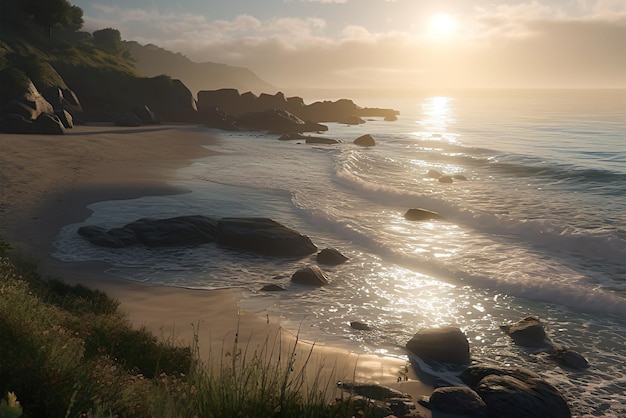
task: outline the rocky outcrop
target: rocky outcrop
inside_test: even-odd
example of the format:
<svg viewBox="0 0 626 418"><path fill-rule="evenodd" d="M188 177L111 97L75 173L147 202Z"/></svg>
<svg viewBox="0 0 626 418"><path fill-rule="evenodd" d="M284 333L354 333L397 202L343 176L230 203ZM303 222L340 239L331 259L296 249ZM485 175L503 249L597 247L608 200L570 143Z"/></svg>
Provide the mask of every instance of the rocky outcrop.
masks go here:
<svg viewBox="0 0 626 418"><path fill-rule="evenodd" d="M285 110L305 121L320 122L335 122L353 124L359 124L365 122L360 118L369 116L394 117L400 112L390 109L368 108L361 108L349 99L342 99L335 101L321 101L306 105L301 97L286 97L281 91L273 95L264 93L258 96L248 92L240 95L237 89L220 89L198 92L198 111L203 115L211 109L216 108L230 115L236 116L245 113L253 113L262 112L273 109Z"/></svg>
<svg viewBox="0 0 626 418"><path fill-rule="evenodd" d="M443 219L443 216L436 212L425 209L419 208L411 208L404 214L404 218L408 220L415 221L419 221L435 219Z"/></svg>
<svg viewBox="0 0 626 418"><path fill-rule="evenodd" d="M464 333L457 327L450 326L446 327L420 330L406 343L407 350L416 356L423 360L432 360L443 363L449 363L462 365L470 363L470 356L469 343Z"/></svg>
<svg viewBox="0 0 626 418"><path fill-rule="evenodd" d="M553 344L549 340L541 323L540 319L536 316L530 315L512 324L502 325L501 329L509 335L516 344L526 347L533 348L546 349L551 348Z"/></svg>
<svg viewBox="0 0 626 418"><path fill-rule="evenodd" d="M82 226L77 232L94 244L109 247L120 248L138 244L142 244L149 247L171 247L199 245L215 241L217 221L203 216L193 215L161 219L143 218L121 227L108 230L95 226Z"/></svg>
<svg viewBox="0 0 626 418"><path fill-rule="evenodd" d="M262 255L284 257L299 257L311 254L317 251L317 248L308 237L269 218L225 218L218 222L216 235L218 243L225 246L254 252Z"/></svg>
<svg viewBox="0 0 626 418"><path fill-rule="evenodd" d="M316 286L321 286L329 284L328 279L324 273L319 267L314 265L310 265L305 267L298 270L292 275L291 280L294 283Z"/></svg>
<svg viewBox="0 0 626 418"><path fill-rule="evenodd" d="M253 112L241 114L236 118L233 125L239 129L257 131L264 130L273 133L304 132L319 131L327 130L327 127L313 122L306 122L296 116L285 110L277 109L272 109L260 112Z"/></svg>
<svg viewBox="0 0 626 418"><path fill-rule="evenodd" d="M354 140L354 144L365 147L369 147L377 145L374 139L371 135L367 134L361 136Z"/></svg>
<svg viewBox="0 0 626 418"><path fill-rule="evenodd" d="M215 242L227 247L250 251L263 255L286 257L298 257L314 253L318 249L309 238L273 220L266 218L226 218L218 221L201 215L191 215L164 219L155 219L143 218L119 228L107 229L96 226L84 226L79 228L78 233L92 243L101 246L119 248L140 244L150 247L169 247L192 246Z"/></svg>
<svg viewBox="0 0 626 418"><path fill-rule="evenodd" d="M336 249L332 248L325 248L318 253L316 257L317 262L321 264L334 265L342 264L348 260L348 257L347 257L341 253Z"/></svg>
<svg viewBox="0 0 626 418"><path fill-rule="evenodd" d="M461 375L461 379L480 396L487 406L489 417L507 417L516 418L529 417L566 418L571 417L571 413L565 400L558 390L535 373L529 370L518 368L509 368L477 366L469 366Z"/></svg>
<svg viewBox="0 0 626 418"><path fill-rule="evenodd" d="M433 417L436 414L449 414L453 416L479 418L489 418L488 409L486 404L475 391L467 387L457 386L447 387L436 388L431 395L428 402L425 406L433 411Z"/></svg>

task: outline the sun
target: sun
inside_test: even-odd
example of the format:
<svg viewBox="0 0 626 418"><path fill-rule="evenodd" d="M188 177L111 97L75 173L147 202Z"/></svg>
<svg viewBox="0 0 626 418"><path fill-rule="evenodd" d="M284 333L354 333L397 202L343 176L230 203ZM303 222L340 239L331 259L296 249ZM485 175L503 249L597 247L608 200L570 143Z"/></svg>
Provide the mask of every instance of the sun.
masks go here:
<svg viewBox="0 0 626 418"><path fill-rule="evenodd" d="M447 13L436 13L431 16L428 21L427 33L431 36L437 38L444 38L452 36L456 32L458 28L458 22L454 17Z"/></svg>

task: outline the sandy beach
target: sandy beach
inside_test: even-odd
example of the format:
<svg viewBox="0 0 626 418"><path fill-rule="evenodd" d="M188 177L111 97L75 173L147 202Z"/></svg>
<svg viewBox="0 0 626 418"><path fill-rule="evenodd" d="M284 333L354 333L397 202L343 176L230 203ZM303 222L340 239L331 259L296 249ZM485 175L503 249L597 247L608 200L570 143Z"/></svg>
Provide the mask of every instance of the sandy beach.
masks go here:
<svg viewBox="0 0 626 418"><path fill-rule="evenodd" d="M104 263L63 263L51 257L52 243L59 230L65 225L82 221L91 214L86 205L100 201L121 200L144 196L185 193L167 183L177 177L177 170L188 165L195 159L210 156L212 151L202 147L220 140L206 133L205 128L189 125L161 125L126 128L104 125L76 126L64 136L18 135L0 134L0 236L11 243L17 253L38 260L41 272L45 275L58 276L71 283L78 283L102 290L119 301L134 326L144 326L158 336L184 344L190 344L197 334L201 354L205 359L231 345L238 328L240 341L254 346L263 344L267 336L272 340L278 331L286 348L295 342L294 336L254 314L241 312L236 305L241 292L235 290L204 291L149 285L122 280L104 273L107 267ZM315 346L311 360L333 378L374 382L391 386L417 397L429 394L432 388L420 382L409 368L408 381L397 382L407 364L403 360L370 355L358 355L345 350L326 346ZM422 414L427 415L426 409L419 409Z"/></svg>

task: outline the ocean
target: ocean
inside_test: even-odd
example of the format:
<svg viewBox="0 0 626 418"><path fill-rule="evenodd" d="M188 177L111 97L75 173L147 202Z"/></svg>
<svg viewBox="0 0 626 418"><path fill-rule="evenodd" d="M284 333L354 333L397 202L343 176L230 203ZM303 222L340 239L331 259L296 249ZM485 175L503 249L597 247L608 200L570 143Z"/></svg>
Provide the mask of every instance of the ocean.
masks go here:
<svg viewBox="0 0 626 418"><path fill-rule="evenodd" d="M365 353L404 357L403 345L421 328L456 324L467 334L474 362L526 367L540 374L564 393L575 416L626 416L626 91L588 90L473 91L400 98L354 99L358 105L398 109L401 113L395 122L369 117L364 125L327 124L330 131L318 135L343 141L335 145L306 144L300 141L279 141L274 134L206 130L220 140L210 148L220 153L182 168L174 184L191 191L185 194L91 204L92 216L81 223L66 226L57 237L55 257L65 261L103 260L113 264L110 273L130 280L190 288L242 288L241 309L271 318L304 339ZM76 234L77 227L91 223L113 228L143 217L168 217L196 213L217 218L229 216L270 217L309 236L319 248L334 247L350 258L342 266L322 266L332 283L319 289L289 283L289 277L303 265L315 263L314 256L302 259L273 259L205 245L193 248L159 249L133 248L111 250L92 246ZM585 355L591 366L583 372L560 368L544 354L534 354L514 344L498 327L531 314L540 316L552 341ZM411 207L438 211L446 219L433 221L407 221L403 214ZM362 134L372 134L377 145L366 149L351 142ZM444 184L428 175L429 169L460 177ZM286 285L286 292L261 292L261 286L272 283ZM350 328L349 321L367 322L372 331L361 331Z"/></svg>

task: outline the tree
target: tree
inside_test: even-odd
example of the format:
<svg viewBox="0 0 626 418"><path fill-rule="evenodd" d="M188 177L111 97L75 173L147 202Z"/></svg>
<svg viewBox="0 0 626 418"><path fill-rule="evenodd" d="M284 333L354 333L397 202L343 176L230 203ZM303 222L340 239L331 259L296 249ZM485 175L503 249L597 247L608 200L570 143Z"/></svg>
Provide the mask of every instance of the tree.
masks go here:
<svg viewBox="0 0 626 418"><path fill-rule="evenodd" d="M99 49L110 54L115 55L120 55L123 51L121 35L119 31L115 29L111 28L106 28L96 31L94 31L92 35L95 46Z"/></svg>
<svg viewBox="0 0 626 418"><path fill-rule="evenodd" d="M34 21L45 28L50 32L52 28L57 27L69 29L73 30L77 30L81 28L83 23L83 10L80 8L71 4L66 0L20 0L18 5L22 10L32 17Z"/></svg>

